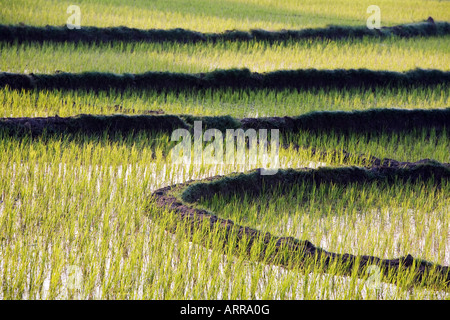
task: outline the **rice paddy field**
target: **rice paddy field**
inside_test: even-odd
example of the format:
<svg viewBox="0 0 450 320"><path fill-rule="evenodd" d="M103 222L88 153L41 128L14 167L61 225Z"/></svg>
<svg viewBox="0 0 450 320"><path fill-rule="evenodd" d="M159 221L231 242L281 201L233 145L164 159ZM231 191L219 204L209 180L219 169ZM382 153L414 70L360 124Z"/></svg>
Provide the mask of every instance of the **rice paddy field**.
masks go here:
<svg viewBox="0 0 450 320"><path fill-rule="evenodd" d="M70 2L53 0L0 1L0 107L0 300L44 299L267 300L369 300L450 299L450 1L380 0L381 24L389 33L407 29L409 24L421 32L416 35L399 35L329 36L328 30L315 37L264 40L240 38L182 42L177 36L151 41L131 39L113 40L130 29L184 30L213 35L234 31L327 30L333 25L349 31L366 27L368 1L273 1L265 0L189 1L181 0L147 1L92 0L78 1L81 12L81 29L69 32L84 32L85 27L101 28L112 38L107 41L77 41L53 36L47 26L65 29ZM194 121L203 121L205 129L251 129L279 129L278 171L273 175L259 175L264 160L250 161L250 143L244 143L247 154L243 163L175 163L173 131L180 128L193 133ZM29 26L50 35L45 39L20 40ZM304 78L310 71L314 82ZM443 31L433 32L440 22ZM187 156L196 157L194 147Z"/></svg>

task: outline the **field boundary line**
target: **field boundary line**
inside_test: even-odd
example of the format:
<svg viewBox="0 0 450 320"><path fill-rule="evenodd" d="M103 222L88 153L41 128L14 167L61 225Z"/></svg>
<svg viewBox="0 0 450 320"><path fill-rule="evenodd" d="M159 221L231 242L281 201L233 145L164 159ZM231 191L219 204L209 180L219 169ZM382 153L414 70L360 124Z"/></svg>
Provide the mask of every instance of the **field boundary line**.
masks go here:
<svg viewBox="0 0 450 320"><path fill-rule="evenodd" d="M311 28L295 30L288 30L270 31L259 29L253 29L248 31L238 30L229 30L219 33L204 33L180 28L172 29L138 29L121 26L103 28L91 26L82 27L78 29L70 29L65 26L42 26L14 25L0 25L0 42L33 42L37 43L48 42L102 43L118 42L160 42L187 43L233 41L262 41L273 43L289 41L318 40L360 39L366 37L380 38L395 37L407 38L416 37L422 37L445 36L450 34L450 22L434 22L432 18L421 22L397 25L390 27L382 27L378 29L370 29L365 26L344 26L334 25L323 28Z"/></svg>

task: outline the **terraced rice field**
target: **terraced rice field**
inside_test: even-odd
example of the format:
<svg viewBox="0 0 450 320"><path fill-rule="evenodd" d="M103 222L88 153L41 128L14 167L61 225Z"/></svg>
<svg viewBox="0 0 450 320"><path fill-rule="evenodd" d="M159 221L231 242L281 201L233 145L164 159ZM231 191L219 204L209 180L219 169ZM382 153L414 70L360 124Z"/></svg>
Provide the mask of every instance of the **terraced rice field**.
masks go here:
<svg viewBox="0 0 450 320"><path fill-rule="evenodd" d="M240 0L216 1L79 1L82 29L66 31L68 1L23 0L0 5L0 299L449 299L450 264L450 4L445 1L380 0L382 31L364 31L369 1L262 1ZM205 149L218 143L214 156L229 151L222 145L228 129L256 130L261 141L261 129L267 129L271 139L279 133L278 163L275 174L262 175L266 162L262 157L251 162L251 137L235 146L245 151L244 162L209 163ZM176 163L174 131L183 128L191 147L184 156L195 160L198 145L204 152L199 161ZM203 136L215 128L215 139L197 144L193 136L200 120ZM128 28L150 29L148 39L123 36L137 32ZM108 34L109 39L89 38L92 31ZM274 31L296 30L290 38ZM268 33L252 33L251 29L265 29ZM47 37L27 38L31 33Z"/></svg>

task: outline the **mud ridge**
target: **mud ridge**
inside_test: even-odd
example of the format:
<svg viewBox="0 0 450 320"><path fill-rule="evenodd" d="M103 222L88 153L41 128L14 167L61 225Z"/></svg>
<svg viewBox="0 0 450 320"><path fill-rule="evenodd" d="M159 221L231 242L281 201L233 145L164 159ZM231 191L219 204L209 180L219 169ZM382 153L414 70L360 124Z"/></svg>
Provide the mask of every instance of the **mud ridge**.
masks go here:
<svg viewBox="0 0 450 320"><path fill-rule="evenodd" d="M84 27L70 30L65 26L47 26L43 27L22 25L0 25L0 41L12 43L35 42L64 42L87 43L134 42L164 42L189 43L227 41L265 41L270 43L288 41L297 41L309 39L316 39L320 40L327 39L333 40L342 39L359 39L365 37L381 38L394 37L408 38L417 37L444 36L450 34L450 22L436 22L431 18L422 22L399 25L391 27L383 27L379 29L369 29L365 26L331 26L323 28L312 28L297 30L291 30L269 31L258 29L248 31L228 30L222 33L204 33L183 29L150 29L146 30L124 27L111 27L107 28L91 27Z"/></svg>
<svg viewBox="0 0 450 320"><path fill-rule="evenodd" d="M246 174L237 174L230 176L218 176L198 181L192 181L159 189L152 194L152 200L162 215L169 213L176 222L168 227L168 231L173 232L178 228L182 221L188 232L192 233L199 229L217 233L224 245L231 242L241 249L243 244L248 253L252 250L252 246L257 244L261 250L261 260L268 261L285 267L294 266L302 266L312 261L325 272L332 265L338 265L346 276L355 272L361 277L367 276L366 270L369 265L377 265L385 277L391 277L386 281L395 282L395 275L401 272L412 272L411 284L438 286L442 289L450 290L450 267L431 263L408 255L394 259L383 259L378 257L366 255L358 256L346 253L342 254L330 252L316 246L308 240L301 240L290 237L279 237L266 232L235 224L232 220L223 219L210 212L195 207L197 201L202 197L208 197L218 193L222 195L232 192L242 193L252 189L255 194L261 191L262 186L268 187L283 184L287 186L305 181L320 183L343 183L405 180L403 181L431 180L439 184L440 180L450 180L450 164L442 164L427 160L423 160L416 162L400 162L394 161L380 165L374 164L368 169L354 167L313 169L281 170L275 176L261 176L259 169ZM427 278L432 272L436 277L431 280Z"/></svg>
<svg viewBox="0 0 450 320"><path fill-rule="evenodd" d="M383 132L387 133L396 132L411 132L416 130L429 129L434 129L437 131L441 131L450 126L450 108L442 109L411 109L382 108L384 109L372 109L348 112L342 111L317 111L294 117L275 117L245 118L241 120L242 128L247 129L252 128L256 130L261 128L272 129L279 129L281 133L305 131L317 133L331 132L335 132L343 134L358 133L371 133L375 134Z"/></svg>
<svg viewBox="0 0 450 320"><path fill-rule="evenodd" d="M120 134L125 135L142 131L149 132L164 132L169 133L178 128L188 128L188 126L182 119L177 116L171 115L156 116L140 115L131 116L125 115L116 115L106 116L81 114L73 117L61 117L57 116L49 117L33 117L11 118L0 118L0 133L18 137L27 136L38 137L44 135L72 135L79 134L100 136L105 133L110 134Z"/></svg>
<svg viewBox="0 0 450 320"><path fill-rule="evenodd" d="M214 128L223 131L227 129L269 129L278 129L281 136L288 133L307 132L318 133L335 132L344 135L355 133L376 135L381 133L427 131L433 130L437 133L444 133L450 136L450 108L445 109L416 110L396 109L371 109L363 111L343 112L326 111L322 112L313 112L295 117L246 118L238 119L228 116L200 116L159 114L161 115L126 115L120 114L104 116L100 115L79 115L71 117L44 117L0 118L0 131L10 135L22 136L24 135L39 136L43 134L75 134L98 135L105 132L110 133L126 134L141 131L170 133L174 130L180 128L187 129L193 131L194 121L202 121L203 129Z"/></svg>
<svg viewBox="0 0 450 320"><path fill-rule="evenodd" d="M228 69L226 70L217 70L206 73L191 73L149 72L138 74L125 73L121 74L94 72L72 73L60 72L52 74L27 74L0 72L0 89L5 87L18 90L72 90L105 91L113 89L120 91L129 89L136 90L172 91L177 92L188 90L221 89L248 90L268 89L275 90L282 90L289 89L294 90L332 88L343 89L358 88L371 89L378 88L431 87L440 85L446 88L450 86L450 71L416 69L404 72L370 70L366 69L313 69L281 70L264 73L252 72L248 69Z"/></svg>

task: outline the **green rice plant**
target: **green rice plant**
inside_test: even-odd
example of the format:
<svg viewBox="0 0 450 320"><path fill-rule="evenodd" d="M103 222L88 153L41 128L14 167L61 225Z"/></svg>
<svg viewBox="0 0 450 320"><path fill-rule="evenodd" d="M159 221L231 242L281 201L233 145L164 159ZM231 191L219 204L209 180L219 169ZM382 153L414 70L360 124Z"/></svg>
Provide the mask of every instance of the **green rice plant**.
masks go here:
<svg viewBox="0 0 450 320"><path fill-rule="evenodd" d="M3 299L82 298L129 299L140 298L159 299L264 298L284 299L317 298L352 299L365 296L364 287L352 278L340 278L338 270L333 271L338 279L332 289L330 276L318 276L313 266L288 270L275 266L269 261L257 262L258 250L254 251L250 257L234 250L232 246L220 248L214 234L199 233L192 242L180 228L173 236L163 230L169 222L167 214L157 221L148 217L156 210L147 196L157 188L180 181L178 168L171 166L170 159L163 156L169 148L168 135L141 135L132 139L104 136L99 139L81 136L70 139L66 137L43 137L36 140L2 137L0 158L0 223L1 237L0 256L1 295ZM447 201L446 188L440 191L427 188L407 187L395 186L379 199L375 189L369 187L361 189L365 195L351 207L347 208L356 196L356 188L348 189L337 206L332 200L344 191L331 186L329 190L317 189L318 193L330 197L323 208L313 201L307 202L307 207L315 215L307 214L295 225L302 225L317 239L330 239L328 246L341 250L349 248L347 243L352 243L352 236L343 232L343 239L338 241L342 229L330 229L334 223L353 223L374 239L377 216L368 209L379 204L384 208L393 207L393 212L380 210L384 224L391 215L395 223L384 225L386 238L373 249L371 240L361 241L361 252L385 252L393 255L408 251L438 261L445 261L445 238L436 237L448 227L446 211L428 211L428 208L443 208ZM412 295L399 288L387 289L381 298L443 298L442 293L426 290L418 286ZM197 179L219 173L226 174L238 168L230 167L192 168L182 180ZM282 167L296 166L300 158L314 162L316 155L309 158L306 152L291 150L287 153L280 152ZM82 279L82 287L67 288L69 266L80 268ZM413 232L404 226L411 214L415 215L414 234L425 240L425 246L418 246L409 239ZM294 204L286 197L273 202L280 208L294 208ZM326 209L334 206L341 214L341 220L334 221ZM420 210L412 214L405 209L394 210L399 205ZM255 205L247 198L244 202L250 204L245 212L254 212ZM397 240L389 238L388 234L400 235ZM369 212L362 216L357 213L359 209ZM392 200L382 203L389 195L393 196ZM273 207L269 203L268 211L273 215ZM279 215L281 227L285 218ZM204 247L205 240L209 244L210 250ZM405 141L409 146L416 142Z"/></svg>
<svg viewBox="0 0 450 320"><path fill-rule="evenodd" d="M362 154L366 157L374 156L381 159L385 158L394 159L400 161L417 161L423 159L432 159L442 162L450 163L450 147L448 138L445 133L437 136L435 131L428 132L425 130L417 130L408 134L381 134L374 137L371 133L363 134L351 134L347 136L332 132L327 134L320 133L314 134L306 132L300 132L287 135L282 142L285 146L299 146L312 153L311 147L328 152L322 159L327 162L334 158L334 160L344 164L345 155L343 151L349 152L352 156L348 159L349 163L362 164L361 160L357 157ZM337 155L332 154L337 151Z"/></svg>
<svg viewBox="0 0 450 320"><path fill-rule="evenodd" d="M245 243L224 242L220 229L209 230L206 225L187 234L185 226L154 203L149 196L157 189L187 181L251 170L262 165L222 165L176 166L172 164L170 132L108 132L100 125L93 133L17 135L0 132L0 299L449 299L449 294L438 286L437 274L432 272L413 285L413 273L408 271L384 275L378 288L370 286L369 271L346 273L344 267L334 263L323 273L324 261L299 263L298 257L288 260L287 251L261 258L264 244L259 238L248 253ZM287 191L282 189L264 190L260 197L221 195L201 201L200 205L243 224L282 235L308 239L329 250L392 257L409 254L448 266L450 213L449 184L395 181L389 184L298 184ZM97 73L140 73L149 70L198 73L227 68L249 68L226 79L222 70L206 76L209 80L222 77L230 83L239 80L235 75L298 68L337 69L367 68L373 70L401 71L422 68L448 71L448 35L443 37L289 41L277 44L266 41L245 41L187 44L112 43L95 45L62 43L22 44L0 43L0 71L26 73L25 80L32 79L34 73L46 83L50 83L54 73L63 80L65 72L93 71L89 81L98 81ZM111 75L112 88L96 92L81 90L27 90L0 89L0 117L23 117L125 114L129 115L182 114L180 124L190 125L199 116L232 116L237 118L271 116L298 116L314 111L350 111L387 108L414 109L448 109L448 86L381 88L278 90L205 89L192 91L121 90L121 76ZM79 2L82 14L82 28L89 25L104 27L124 25L139 28L182 28L207 32L261 28L267 30L300 29L330 25L365 27L369 2L340 1L332 6L325 0L280 2L244 0L214 1L139 1L125 4L117 0L88 0ZM407 161L429 158L442 162L450 162L447 130L418 130L377 134L318 132L302 130L281 135L280 168L364 166L370 156ZM66 9L72 3L52 0L19 0L0 6L0 24L65 26L68 16ZM444 1L381 0L382 26L422 21L431 15L436 21L449 21L448 3ZM203 119L210 127L236 123L229 117ZM270 242L267 251L274 253L276 245ZM174 75L184 84L185 76ZM80 84L86 79L74 76Z"/></svg>
<svg viewBox="0 0 450 320"><path fill-rule="evenodd" d="M301 239L308 239L333 252L372 255L388 258L410 254L448 266L448 247L448 213L450 201L447 196L448 187L447 183L438 189L427 184L405 184L400 182L394 185L378 184L341 186L332 184L314 185L293 185L287 194L278 188L267 192L257 198L247 195L216 196L210 199L203 200L201 204L225 219L232 219L235 223L264 230L280 236L291 236ZM354 226L349 230L348 225Z"/></svg>
<svg viewBox="0 0 450 320"><path fill-rule="evenodd" d="M133 115L142 114L186 114L210 116L228 115L239 118L252 117L283 116L296 116L314 111L345 111L364 110L378 108L427 109L446 108L449 104L449 93L445 86L438 86L430 88L377 88L371 91L356 89L343 90L335 89L314 89L298 91L286 90L277 91L265 89L261 90L234 90L230 89L218 90L184 91L177 93L168 91L164 92L127 90L120 92L114 89L104 92L87 92L83 90L69 91L48 90L38 91L24 91L5 88L0 89L0 117L38 117L59 115L60 117L73 116L80 114L99 114L108 115L120 113Z"/></svg>
<svg viewBox="0 0 450 320"><path fill-rule="evenodd" d="M254 72L266 72L289 69L361 69L403 71L417 68L449 70L448 62L450 53L449 44L450 36L439 37L402 39L388 38L383 40L370 38L343 40L315 40L289 41L278 44L271 44L266 41L235 42L223 41L212 43L183 44L175 43L132 43L114 42L110 44L98 44L94 45L67 43L58 44L45 42L41 45L36 43L22 44L0 43L0 70L8 72L27 73L82 72L86 71L124 73L140 73L144 71L164 71L188 73L210 72L219 69L247 68Z"/></svg>
<svg viewBox="0 0 450 320"><path fill-rule="evenodd" d="M184 201L191 202L200 200L199 205L207 208L224 219L231 219L238 225L259 229L264 233L268 231L276 236L282 235L302 239L311 239L321 247L339 254L348 253L356 255L390 257L415 251L414 255L436 262L436 256L431 258L432 252L445 260L437 260L441 264L447 264L448 238L448 212L450 200L434 193L448 194L448 168L446 178L436 185L433 180L423 181L399 179L383 180L373 177L369 179L361 177L365 182L360 181L356 172L346 177L337 175L331 181L325 180L327 171L307 172L284 171L276 176L254 181L251 175L217 179L210 182L195 184L186 188L181 197ZM412 268L395 274L387 273L387 277L401 287L407 288L417 283ZM429 281L438 287L439 276L431 271L418 281L423 285ZM336 264L338 269L329 273L346 274L345 266ZM430 235L436 236L440 243L433 250ZM385 232L383 225L396 225L396 229ZM386 244L384 237L390 238L389 244L378 249L379 242ZM286 206L283 199L289 199L293 206ZM305 224L302 220L306 215L311 224ZM299 184L294 175L305 180ZM363 228L358 220L368 223ZM318 177L312 182L307 177L311 173L311 178ZM320 262L316 267L318 272L322 267ZM330 195L330 207L326 204ZM420 228L421 221L427 225ZM357 206L360 200L364 207ZM264 187L264 183L268 183L267 191ZM352 276L358 277L360 271ZM424 227L429 234L423 233ZM375 196L371 196L369 192L374 192ZM444 275L447 282L449 275ZM413 227L410 220L415 221ZM350 241L347 247L345 241ZM348 225L354 226L349 230ZM395 234L402 233L400 237Z"/></svg>
<svg viewBox="0 0 450 320"><path fill-rule="evenodd" d="M143 29L157 28L162 29L182 28L208 32L218 32L235 29L241 30L258 29L278 30L283 29L297 29L313 27L323 27L330 24L339 25L365 25L368 17L367 8L374 3L366 0L356 3L350 0L335 2L331 5L329 0L308 0L300 3L294 0L280 2L247 0L212 1L198 0L190 1L178 0L140 1L129 3L117 0L102 1L98 0L81 0L76 4L80 7L82 15L81 25L106 27L113 26L125 26ZM70 15L66 13L67 7L74 4L69 1L41 0L36 1L18 0L1 7L0 22L4 24L17 24L22 23L41 26L50 25L65 25ZM399 1L389 0L381 0L376 4L382 9L382 25L387 26L395 24L421 21L431 16L437 21L449 21L449 4L445 1L435 1L419 2L412 0Z"/></svg>

